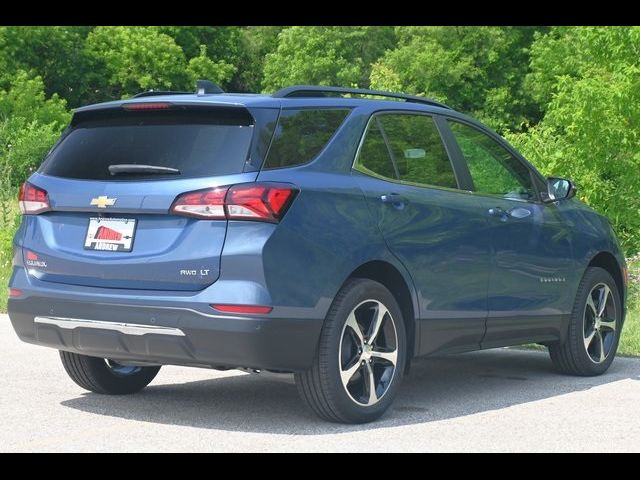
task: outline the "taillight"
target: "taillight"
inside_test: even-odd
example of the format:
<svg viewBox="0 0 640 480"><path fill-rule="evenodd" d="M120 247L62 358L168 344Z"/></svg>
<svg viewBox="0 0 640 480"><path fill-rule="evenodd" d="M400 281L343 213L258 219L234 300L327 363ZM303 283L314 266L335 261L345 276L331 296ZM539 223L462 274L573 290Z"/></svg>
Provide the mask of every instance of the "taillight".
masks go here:
<svg viewBox="0 0 640 480"><path fill-rule="evenodd" d="M46 191L33 185L26 181L20 188L19 195L19 205L20 209L23 214L36 214L41 213L50 209L48 194Z"/></svg>
<svg viewBox="0 0 640 480"><path fill-rule="evenodd" d="M174 202L171 211L173 213L207 219L253 220L277 223L283 217L299 189L289 185L275 184L257 184L251 183L190 192L180 195Z"/></svg>
<svg viewBox="0 0 640 480"><path fill-rule="evenodd" d="M180 195L174 202L171 211L173 213L207 219L225 219L224 201L229 187L219 187L217 188L190 192Z"/></svg>

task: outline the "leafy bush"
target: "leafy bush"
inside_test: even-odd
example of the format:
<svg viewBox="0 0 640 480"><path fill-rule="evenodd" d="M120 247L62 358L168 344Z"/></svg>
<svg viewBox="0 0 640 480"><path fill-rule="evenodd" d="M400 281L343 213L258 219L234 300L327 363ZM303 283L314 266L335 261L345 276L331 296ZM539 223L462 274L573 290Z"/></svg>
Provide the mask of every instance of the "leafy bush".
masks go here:
<svg viewBox="0 0 640 480"><path fill-rule="evenodd" d="M534 29L530 27L396 27L398 39L398 48L388 50L374 66L371 75L371 85L376 88L425 95L447 103L454 107L475 115L496 128L518 128L523 121L536 121L540 113L522 84L528 69L528 50L533 38Z"/></svg>
<svg viewBox="0 0 640 480"><path fill-rule="evenodd" d="M70 114L66 108L66 102L55 94L50 99L45 99L44 84L40 76L33 77L21 70L12 81L9 91L0 90L0 163L3 181L8 178L10 183L16 185L25 180L40 163L70 119Z"/></svg>
<svg viewBox="0 0 640 480"><path fill-rule="evenodd" d="M266 54L263 86L265 90L272 91L285 86L296 84L311 84L367 87L372 64L388 49L394 47L395 35L392 27L288 27L279 33L277 49L272 53Z"/></svg>
<svg viewBox="0 0 640 480"><path fill-rule="evenodd" d="M525 133L509 136L510 140L545 174L564 176L574 179L578 185L580 198L610 219L628 255L640 251L640 177L636 174L640 169L640 68L637 64L637 56L628 54L628 47L640 52L640 27L595 28L554 30L551 39L542 36L534 47L532 79L553 83L537 93L540 98L551 97L543 120ZM574 56L563 63L565 53L572 50ZM547 67L557 74L550 78Z"/></svg>

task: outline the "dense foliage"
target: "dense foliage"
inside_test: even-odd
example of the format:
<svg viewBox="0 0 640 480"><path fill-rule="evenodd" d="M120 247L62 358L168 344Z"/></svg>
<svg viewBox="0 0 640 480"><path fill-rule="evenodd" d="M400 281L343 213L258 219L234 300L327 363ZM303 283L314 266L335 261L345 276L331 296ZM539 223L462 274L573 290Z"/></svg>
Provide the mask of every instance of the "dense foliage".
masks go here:
<svg viewBox="0 0 640 480"><path fill-rule="evenodd" d="M146 89L193 90L197 78L208 78L230 91L269 91L297 83L370 87L431 96L481 119L509 138L543 173L567 176L577 181L581 198L611 219L629 255L640 251L640 152L639 145L640 127L640 27L188 27L180 26L120 27L0 27L0 168L4 198L38 165L70 118L70 109L88 103L126 97ZM10 230L16 222L4 219L0 230Z"/></svg>

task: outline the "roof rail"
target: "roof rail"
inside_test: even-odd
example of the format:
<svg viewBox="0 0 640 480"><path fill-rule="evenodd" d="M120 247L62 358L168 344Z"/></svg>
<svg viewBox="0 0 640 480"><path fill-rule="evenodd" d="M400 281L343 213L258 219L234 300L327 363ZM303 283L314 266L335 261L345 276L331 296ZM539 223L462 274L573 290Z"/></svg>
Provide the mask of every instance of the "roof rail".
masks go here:
<svg viewBox="0 0 640 480"><path fill-rule="evenodd" d="M175 95L192 94L192 92L176 91L163 91L157 90L159 91L148 90L150 91L141 92L133 96L132 98L138 98L155 96L168 95Z"/></svg>
<svg viewBox="0 0 640 480"><path fill-rule="evenodd" d="M452 108L444 104L424 97L403 94L401 93L355 88L350 88L323 86L301 85L296 85L281 89L274 93L271 97L280 98L303 97L321 97L328 93L367 95L402 99L407 102L425 104L448 109Z"/></svg>

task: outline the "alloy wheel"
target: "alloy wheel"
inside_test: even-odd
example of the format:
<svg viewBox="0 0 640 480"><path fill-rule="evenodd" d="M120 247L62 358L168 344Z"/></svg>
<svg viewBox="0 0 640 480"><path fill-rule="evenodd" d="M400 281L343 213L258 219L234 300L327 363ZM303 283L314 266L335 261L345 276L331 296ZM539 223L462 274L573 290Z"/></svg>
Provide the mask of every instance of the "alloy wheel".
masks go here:
<svg viewBox="0 0 640 480"><path fill-rule="evenodd" d="M397 332L394 320L389 311L379 300L368 299L358 304L349 314L342 330L339 352L339 360L341 381L349 397L359 405L370 406L378 403L388 390L393 380L398 358L398 347Z"/></svg>
<svg viewBox="0 0 640 480"><path fill-rule="evenodd" d="M611 290L605 283L599 283L592 288L588 296L584 313L584 326L583 331L585 348L591 361L597 364L603 363L608 357L614 347L617 331L617 315L615 303Z"/></svg>

